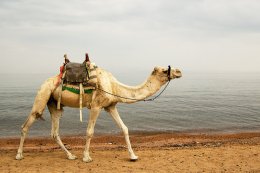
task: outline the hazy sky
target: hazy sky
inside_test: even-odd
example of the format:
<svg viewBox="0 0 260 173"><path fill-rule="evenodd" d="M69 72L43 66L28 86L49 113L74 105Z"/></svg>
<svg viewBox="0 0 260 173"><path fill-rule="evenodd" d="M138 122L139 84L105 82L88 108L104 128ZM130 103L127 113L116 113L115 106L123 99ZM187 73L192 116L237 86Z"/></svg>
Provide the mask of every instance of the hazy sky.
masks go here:
<svg viewBox="0 0 260 173"><path fill-rule="evenodd" d="M244 71L249 72L260 72L260 0L254 0L69 0L0 0L0 73L56 73L63 60L63 54L67 53L71 60L79 62L83 61L85 52L88 52L92 60L99 66L113 72L118 71L125 72L133 69L147 71L151 71L155 65L167 66L169 64L184 71L202 71L209 72L213 71L228 72Z"/></svg>

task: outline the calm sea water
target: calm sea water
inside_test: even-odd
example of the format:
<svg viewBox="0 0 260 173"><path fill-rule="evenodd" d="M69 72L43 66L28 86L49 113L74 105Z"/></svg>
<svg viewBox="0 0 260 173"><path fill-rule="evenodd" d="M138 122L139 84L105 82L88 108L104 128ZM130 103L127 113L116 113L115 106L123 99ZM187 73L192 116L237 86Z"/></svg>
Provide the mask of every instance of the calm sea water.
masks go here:
<svg viewBox="0 0 260 173"><path fill-rule="evenodd" d="M206 133L213 132L221 132L226 133L255 131L260 132L260 74L254 73L184 73L182 78L173 80L167 89L160 98L153 102L141 102L133 104L119 104L118 109L122 119L128 127L130 131L155 132L201 132ZM0 137L20 136L20 127L26 119L31 109L36 93L42 82L50 76L46 74L29 74L26 75L0 74ZM61 135L81 134L85 134L88 115L88 111L84 109L83 124L79 120L79 109L66 108L61 119L60 128ZM95 129L95 133L118 133L120 131L110 116L103 110L97 121ZM44 113L45 121L36 121L31 128L29 134L32 136L46 136L50 135L51 123L47 107ZM145 78L144 76L129 74L120 74L116 76L121 82L128 84L137 84L142 82Z"/></svg>

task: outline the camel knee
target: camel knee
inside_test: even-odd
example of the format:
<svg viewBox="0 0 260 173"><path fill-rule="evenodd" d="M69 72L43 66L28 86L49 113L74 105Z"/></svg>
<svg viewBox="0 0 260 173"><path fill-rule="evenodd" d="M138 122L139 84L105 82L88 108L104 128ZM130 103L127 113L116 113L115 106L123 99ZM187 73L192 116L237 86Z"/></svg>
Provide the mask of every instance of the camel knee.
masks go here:
<svg viewBox="0 0 260 173"><path fill-rule="evenodd" d="M125 136L126 135L130 135L128 133L128 129L125 125L124 127L123 125L122 130Z"/></svg>
<svg viewBox="0 0 260 173"><path fill-rule="evenodd" d="M51 135L50 135L52 139L54 139L56 142L59 137L59 133L57 133L57 132L52 130L51 133Z"/></svg>
<svg viewBox="0 0 260 173"><path fill-rule="evenodd" d="M21 127L21 132L22 134L26 134L28 131L31 125L32 125L36 118L35 114L31 114L27 119L23 125Z"/></svg>
<svg viewBox="0 0 260 173"><path fill-rule="evenodd" d="M50 137L56 141L59 137L58 129L56 127L52 127L51 134L50 136L52 136Z"/></svg>
<svg viewBox="0 0 260 173"><path fill-rule="evenodd" d="M88 129L87 132L87 136L88 138L92 138L94 134L94 130L90 129Z"/></svg>
<svg viewBox="0 0 260 173"><path fill-rule="evenodd" d="M59 135L53 132L51 134L51 138L55 140L56 141Z"/></svg>
<svg viewBox="0 0 260 173"><path fill-rule="evenodd" d="M88 138L92 138L94 134L94 132L87 132L87 136Z"/></svg>
<svg viewBox="0 0 260 173"><path fill-rule="evenodd" d="M27 135L28 131L28 128L24 128L22 125L21 130L21 136L23 136L23 137Z"/></svg>

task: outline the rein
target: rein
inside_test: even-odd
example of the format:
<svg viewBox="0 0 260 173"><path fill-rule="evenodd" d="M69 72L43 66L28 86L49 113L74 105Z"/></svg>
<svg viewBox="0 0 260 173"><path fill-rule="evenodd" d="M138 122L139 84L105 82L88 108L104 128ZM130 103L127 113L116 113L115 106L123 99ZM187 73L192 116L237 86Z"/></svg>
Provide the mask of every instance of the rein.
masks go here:
<svg viewBox="0 0 260 173"><path fill-rule="evenodd" d="M138 101L154 101L156 99L165 91L169 84L171 80L170 75L171 70L171 66L169 64L167 73L168 81L164 88L158 95L153 98L149 99L137 99L125 97L114 94L106 91L100 88L96 88L99 90L104 92L108 94L116 97L125 99L129 100Z"/></svg>

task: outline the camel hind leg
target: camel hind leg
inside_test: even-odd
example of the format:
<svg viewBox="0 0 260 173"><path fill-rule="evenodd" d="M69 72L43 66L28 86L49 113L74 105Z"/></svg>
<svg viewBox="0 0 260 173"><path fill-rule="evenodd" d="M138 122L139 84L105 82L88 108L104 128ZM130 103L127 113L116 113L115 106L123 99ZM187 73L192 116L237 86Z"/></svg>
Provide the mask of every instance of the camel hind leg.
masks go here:
<svg viewBox="0 0 260 173"><path fill-rule="evenodd" d="M26 136L31 126L37 118L42 118L42 115L45 108L50 97L51 93L51 91L50 86L48 82L45 82L41 87L36 96L31 112L28 117L24 124L22 125L21 134L20 144L17 152L16 159L19 160L23 159L23 147Z"/></svg>
<svg viewBox="0 0 260 173"><path fill-rule="evenodd" d="M28 132L28 131L30 127L33 123L35 121L36 117L34 114L30 114L27 120L26 121L22 126L21 135L20 144L17 152L16 159L19 160L23 159L23 147L24 141Z"/></svg>
<svg viewBox="0 0 260 173"><path fill-rule="evenodd" d="M57 109L57 105L55 101L52 101L48 102L48 108L51 115L52 122L52 126L51 135L52 137L61 148L63 149L67 156L69 160L73 160L77 158L76 156L71 154L66 148L62 142L59 135L59 121L62 114L63 109L59 110Z"/></svg>

